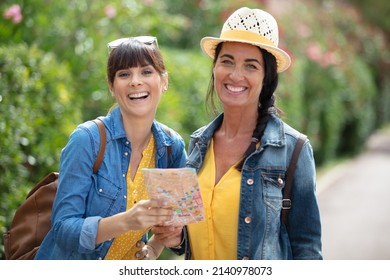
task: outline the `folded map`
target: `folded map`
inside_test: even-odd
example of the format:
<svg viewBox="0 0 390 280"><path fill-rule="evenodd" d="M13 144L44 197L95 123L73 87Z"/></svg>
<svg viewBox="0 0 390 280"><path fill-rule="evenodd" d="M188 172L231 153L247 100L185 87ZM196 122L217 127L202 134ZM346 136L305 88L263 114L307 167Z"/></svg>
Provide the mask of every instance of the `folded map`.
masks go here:
<svg viewBox="0 0 390 280"><path fill-rule="evenodd" d="M171 207L174 211L174 216L170 225L177 226L200 222L204 220L204 209L196 172L194 168L178 168L172 169L150 168L143 168L142 171L144 178L144 182L146 186L150 199L163 199L168 203L167 207Z"/></svg>

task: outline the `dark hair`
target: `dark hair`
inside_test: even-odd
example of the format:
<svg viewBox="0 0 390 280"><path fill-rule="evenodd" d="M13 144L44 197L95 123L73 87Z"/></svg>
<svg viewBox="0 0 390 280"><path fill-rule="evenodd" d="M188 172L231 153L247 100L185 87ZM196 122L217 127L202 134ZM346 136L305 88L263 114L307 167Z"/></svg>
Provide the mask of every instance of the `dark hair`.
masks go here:
<svg viewBox="0 0 390 280"><path fill-rule="evenodd" d="M275 105L275 98L274 93L278 84L278 78L276 58L266 50L259 48L263 56L265 67L265 73L263 81L263 86L259 98L257 124L252 135L252 141L245 152L242 160L237 164L236 168L241 171L245 160L256 149L256 145L261 139L270 116L271 112L279 113L280 112ZM215 102L215 98L214 75L212 74L207 93L206 100L208 106L208 110L214 113L217 113L217 108ZM213 67L214 67L222 48L223 42L220 42L215 49L215 54L213 62Z"/></svg>
<svg viewBox="0 0 390 280"><path fill-rule="evenodd" d="M162 55L160 51L154 44L148 45L133 39L131 39L127 42L123 43L117 47L111 50L107 63L107 76L108 82L112 85L114 81L116 72L119 70L126 69L131 67L151 65L162 75L166 73L166 69Z"/></svg>

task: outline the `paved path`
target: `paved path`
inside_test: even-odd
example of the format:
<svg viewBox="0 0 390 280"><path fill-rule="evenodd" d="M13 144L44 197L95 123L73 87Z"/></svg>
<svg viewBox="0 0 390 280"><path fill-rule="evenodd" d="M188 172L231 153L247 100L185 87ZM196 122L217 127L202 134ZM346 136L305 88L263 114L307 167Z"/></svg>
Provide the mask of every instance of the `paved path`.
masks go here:
<svg viewBox="0 0 390 280"><path fill-rule="evenodd" d="M390 260L390 129L375 135L368 140L366 151L354 159L342 164L318 177L318 197L322 223L323 245L323 255L325 260Z"/></svg>

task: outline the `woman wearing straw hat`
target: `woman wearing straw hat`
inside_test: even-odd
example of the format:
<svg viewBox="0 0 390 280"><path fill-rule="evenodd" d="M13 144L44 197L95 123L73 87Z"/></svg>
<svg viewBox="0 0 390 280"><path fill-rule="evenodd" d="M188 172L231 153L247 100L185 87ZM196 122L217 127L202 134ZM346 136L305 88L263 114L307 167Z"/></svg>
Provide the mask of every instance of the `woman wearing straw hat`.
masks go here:
<svg viewBox="0 0 390 280"><path fill-rule="evenodd" d="M189 145L187 166L197 169L206 218L205 222L188 225L182 236L176 236L177 244L183 241L187 259L322 259L321 246L321 227L319 211L315 191L316 186L315 165L310 141L306 140L299 156L292 186L292 202L287 225L281 222L282 199L285 175L294 146L300 133L283 122L279 117L274 102L274 92L278 83L278 74L290 66L290 56L278 47L278 28L275 19L268 13L259 9L250 9L245 7L237 10L225 22L219 38L206 37L201 40L201 49L213 59L212 75L207 97L215 110L213 98L216 93L224 111L209 124L192 133ZM167 232L167 228L155 227L154 232L157 239L164 243L164 237Z"/></svg>

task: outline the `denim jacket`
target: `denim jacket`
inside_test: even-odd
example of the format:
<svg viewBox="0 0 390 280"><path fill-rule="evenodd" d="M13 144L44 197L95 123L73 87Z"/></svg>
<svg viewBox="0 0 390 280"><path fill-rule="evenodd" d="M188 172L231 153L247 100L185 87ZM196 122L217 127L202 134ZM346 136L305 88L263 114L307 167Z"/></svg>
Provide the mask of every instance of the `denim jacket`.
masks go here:
<svg viewBox="0 0 390 280"><path fill-rule="evenodd" d="M61 152L58 191L55 199L51 218L52 226L37 252L35 259L104 259L113 239L97 245L95 243L99 221L104 217L110 216L126 210L126 197L127 193L126 174L128 169L131 150L131 144L126 136L120 111L118 106L108 115L100 118L105 124L107 135L104 159L97 173L93 174L92 168L98 153L100 142L99 130L95 123L91 121L86 122L78 126L71 135L67 144ZM152 125L152 132L155 138L156 146L156 167L163 168L173 168L184 167L186 160L185 143L179 134L173 131L168 135L160 123L154 121ZM171 151L168 159L167 146L171 146Z"/></svg>
<svg viewBox="0 0 390 280"><path fill-rule="evenodd" d="M299 157L293 181L291 198L292 204L289 215L288 228L281 222L281 212L285 173L287 169L299 133L279 119L276 115L271 115L259 147L246 159L242 170L239 211L238 217L227 217L225 219L238 218L237 259L322 259L321 244L321 227L319 210L316 197L316 180L315 165L312 148L310 142L306 140ZM223 117L223 113L207 126L200 128L191 135L188 151L187 167L192 167L199 171L214 132L221 124ZM185 230L186 242L186 259L190 259L191 255L187 233Z"/></svg>

